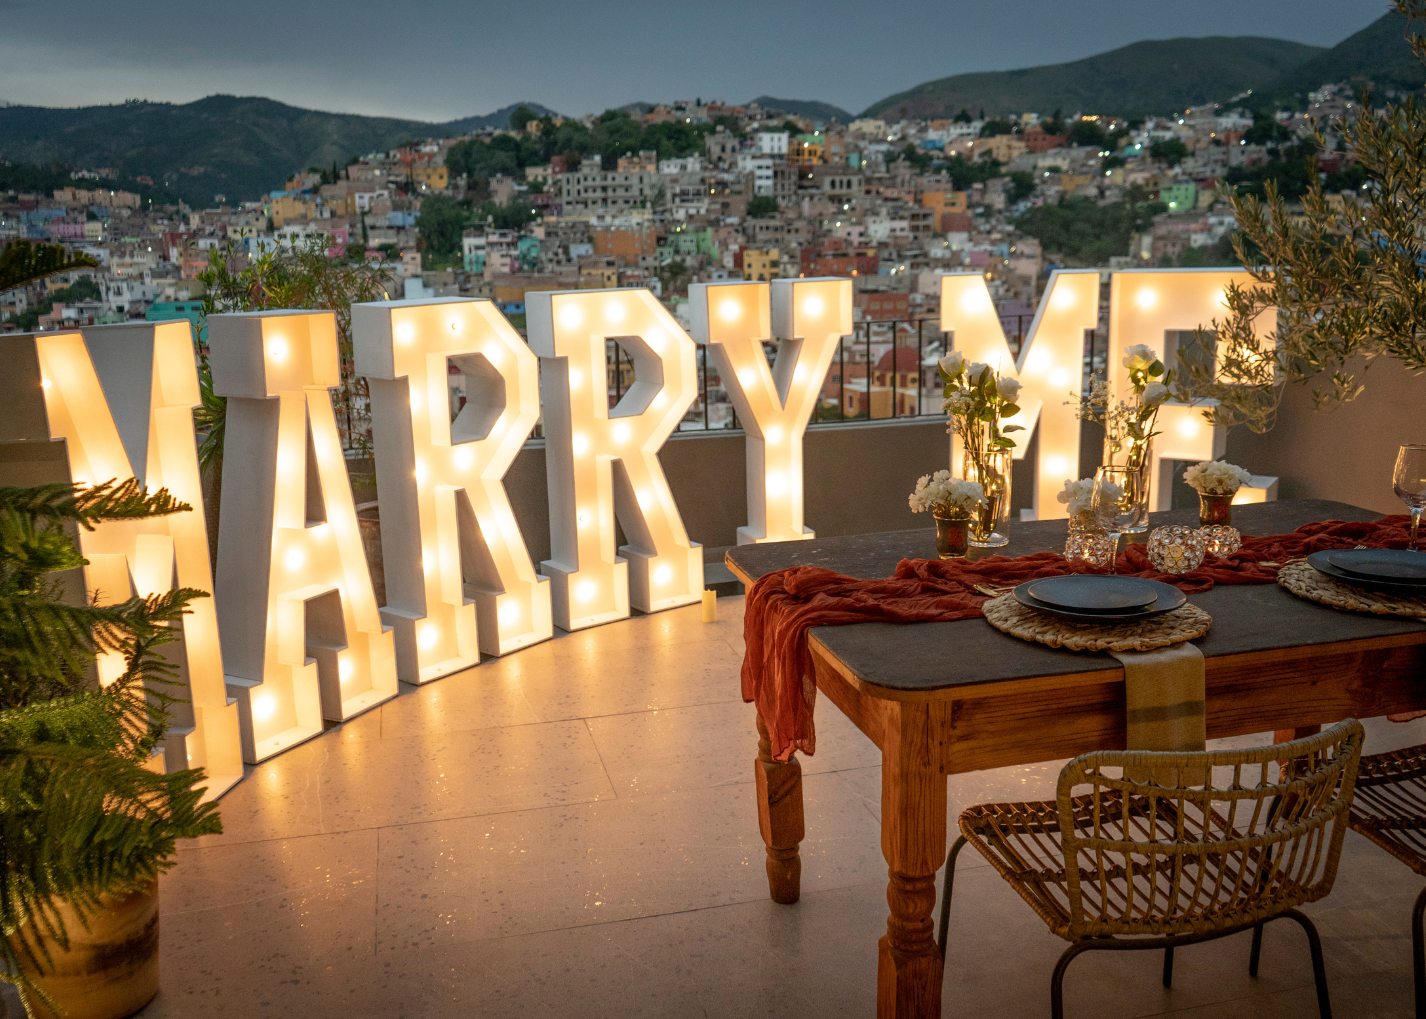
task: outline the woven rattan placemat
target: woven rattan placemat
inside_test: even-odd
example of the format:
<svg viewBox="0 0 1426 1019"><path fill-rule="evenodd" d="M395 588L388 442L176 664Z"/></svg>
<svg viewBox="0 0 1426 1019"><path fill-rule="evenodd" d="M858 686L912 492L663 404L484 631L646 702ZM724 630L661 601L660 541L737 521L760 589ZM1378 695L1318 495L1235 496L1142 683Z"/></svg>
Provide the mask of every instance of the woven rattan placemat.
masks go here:
<svg viewBox="0 0 1426 1019"><path fill-rule="evenodd" d="M1302 598L1346 610L1375 614L1426 618L1426 597L1399 596L1371 590L1337 580L1318 571L1305 560L1283 566L1278 575L1278 583L1292 593Z"/></svg>
<svg viewBox="0 0 1426 1019"><path fill-rule="evenodd" d="M1063 621L1021 605L1012 595L1006 594L986 602L982 607L986 619L994 627L1015 637L1056 647L1087 651L1147 651L1202 637L1209 631L1212 619L1208 612L1190 603L1172 611L1143 621L1116 625L1080 624Z"/></svg>

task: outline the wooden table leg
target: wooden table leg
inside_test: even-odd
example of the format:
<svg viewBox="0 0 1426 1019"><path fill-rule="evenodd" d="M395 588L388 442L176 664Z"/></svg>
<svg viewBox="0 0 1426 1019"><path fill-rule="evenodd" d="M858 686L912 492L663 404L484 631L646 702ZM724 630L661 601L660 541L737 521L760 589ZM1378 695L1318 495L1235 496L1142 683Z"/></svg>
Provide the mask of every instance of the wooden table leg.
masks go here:
<svg viewBox="0 0 1426 1019"><path fill-rule="evenodd" d="M1318 724L1308 726L1274 731L1274 744L1283 743L1321 733L1322 726Z"/></svg>
<svg viewBox="0 0 1426 1019"><path fill-rule="evenodd" d="M950 712L944 704L900 702L889 715L883 745L882 848L889 868L887 933L879 942L877 1019L932 1019L941 1015L943 961L934 939L935 879L946 855L946 779L940 753L941 718Z"/></svg>
<svg viewBox="0 0 1426 1019"><path fill-rule="evenodd" d="M760 713L756 721L759 738L755 770L760 833L766 846L766 867L771 898L778 903L789 904L797 902L800 896L800 865L799 846L805 835L801 766L794 753L785 764L772 758L769 734Z"/></svg>

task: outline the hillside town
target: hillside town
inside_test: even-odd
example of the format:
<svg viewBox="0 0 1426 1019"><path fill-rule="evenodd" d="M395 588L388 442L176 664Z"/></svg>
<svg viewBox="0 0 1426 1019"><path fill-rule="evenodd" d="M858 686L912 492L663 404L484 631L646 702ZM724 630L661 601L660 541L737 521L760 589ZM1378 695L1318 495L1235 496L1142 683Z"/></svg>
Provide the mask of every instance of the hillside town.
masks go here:
<svg viewBox="0 0 1426 1019"><path fill-rule="evenodd" d="M1328 85L1313 93L1308 111L1255 117L1244 109L1205 105L1171 117L1128 119L1085 113L988 118L966 110L949 119L816 121L784 111L695 100L614 111L573 121L521 108L508 128L422 141L299 173L261 199L197 207L158 204L104 183L112 171L73 170L71 184L45 193L0 193L0 237L59 242L94 257L99 267L54 276L41 285L0 295L0 329L7 331L186 317L197 323L202 307L202 274L215 252L242 259L305 245L324 246L329 257L380 265L393 295L489 297L521 327L527 291L646 286L687 326L687 287L691 282L809 276L854 278L854 318L866 342L851 344L828 380L827 412L838 417L892 416L931 407L914 366L938 352L939 277L947 272L983 271L1012 341L1025 330L1049 270L1066 265L1117 267L1233 264L1234 217L1218 186L1252 188L1312 155L1329 191L1363 186L1333 133L1319 150L1313 128L1352 113L1353 95L1347 85ZM732 412L710 378L710 396L689 412L688 428L732 425ZM620 136L657 147L610 150ZM897 354L913 335L919 355Z"/></svg>

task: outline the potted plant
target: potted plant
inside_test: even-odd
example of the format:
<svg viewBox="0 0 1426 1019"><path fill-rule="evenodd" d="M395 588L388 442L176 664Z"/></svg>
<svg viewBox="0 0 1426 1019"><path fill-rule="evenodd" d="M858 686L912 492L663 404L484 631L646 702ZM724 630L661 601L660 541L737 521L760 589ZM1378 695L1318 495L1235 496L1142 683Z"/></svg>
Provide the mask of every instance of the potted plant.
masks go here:
<svg viewBox="0 0 1426 1019"><path fill-rule="evenodd" d="M1184 481L1198 493L1200 502L1200 522L1201 526L1227 525L1231 523L1231 504L1240 487L1251 480L1251 474L1243 468L1223 461L1208 461L1188 467L1184 475Z"/></svg>
<svg viewBox="0 0 1426 1019"><path fill-rule="evenodd" d="M986 503L981 485L976 482L952 478L949 471L943 470L919 478L915 490L909 497L909 505L913 512L931 511L936 522L938 555L940 559L962 558L967 555L970 541L969 531L972 515L981 509Z"/></svg>
<svg viewBox="0 0 1426 1019"><path fill-rule="evenodd" d="M938 371L944 385L944 409L951 418L951 429L961 439L963 450L963 470L967 479L981 485L984 503L971 520L971 544L981 547L994 547L1006 544L1010 539L996 529L1004 526L1009 518L1012 451L1016 444L1007 433L1023 430L1021 425L1002 425L1000 420L1018 415L1020 408L1015 402L1022 385L1018 380L1000 377L990 365L977 362L967 363L963 354L954 351L939 360Z"/></svg>
<svg viewBox="0 0 1426 1019"><path fill-rule="evenodd" d="M1136 509L1135 520L1125 531L1135 533L1147 530L1149 482L1152 446L1159 409L1171 394L1174 378L1151 348L1143 343L1125 347L1122 363L1127 370L1131 396L1111 406L1108 383L1098 378L1092 379L1089 391L1081 397L1078 417L1104 425L1105 431L1102 465L1126 467L1135 472L1134 502Z"/></svg>
<svg viewBox="0 0 1426 1019"><path fill-rule="evenodd" d="M177 839L222 831L214 803L204 803L201 768L162 774L151 759L168 723L168 688L178 676L161 649L180 638L176 625L190 600L208 595L188 588L102 605L96 599L64 600L65 573L86 564L70 536L76 526L91 529L101 521L138 519L189 510L163 490L150 495L131 479L90 486L54 484L31 488L0 488L0 879L0 979L17 985L28 1014L73 1019L118 1019L140 1009L158 990L156 876L171 866ZM120 678L102 688L91 680L96 654L120 654L126 666Z"/></svg>

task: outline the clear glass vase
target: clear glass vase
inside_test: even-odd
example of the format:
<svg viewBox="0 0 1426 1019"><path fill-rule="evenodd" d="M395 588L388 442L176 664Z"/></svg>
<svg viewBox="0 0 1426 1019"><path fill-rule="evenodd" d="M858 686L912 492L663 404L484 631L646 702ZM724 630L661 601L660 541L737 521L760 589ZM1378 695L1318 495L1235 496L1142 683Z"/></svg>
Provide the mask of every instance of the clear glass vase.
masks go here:
<svg viewBox="0 0 1426 1019"><path fill-rule="evenodd" d="M981 454L979 463L967 455L965 462L965 479L980 483L986 501L982 508L972 514L970 522L970 544L977 547L1001 547L1009 542L1006 532L1011 503L1011 473L1012 455L1008 450Z"/></svg>
<svg viewBox="0 0 1426 1019"><path fill-rule="evenodd" d="M944 516L938 513L933 513L937 529L936 540L938 556L942 560L965 558L968 553L970 541L970 514L958 513Z"/></svg>
<svg viewBox="0 0 1426 1019"><path fill-rule="evenodd" d="M1150 483L1150 470L1152 463L1152 440L1140 441L1107 434L1104 443L1101 465L1134 468L1136 472L1133 493L1134 516L1121 533L1132 534L1148 531Z"/></svg>

